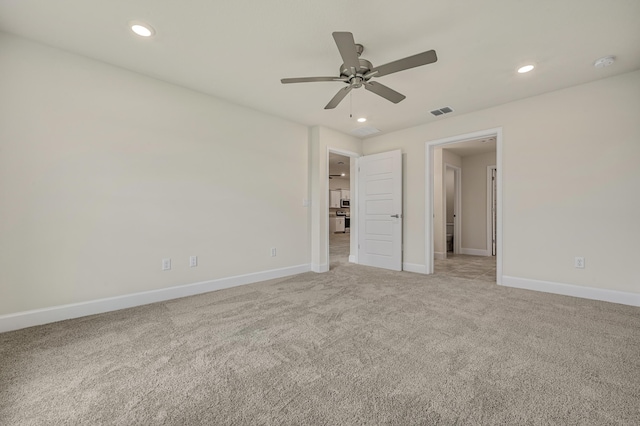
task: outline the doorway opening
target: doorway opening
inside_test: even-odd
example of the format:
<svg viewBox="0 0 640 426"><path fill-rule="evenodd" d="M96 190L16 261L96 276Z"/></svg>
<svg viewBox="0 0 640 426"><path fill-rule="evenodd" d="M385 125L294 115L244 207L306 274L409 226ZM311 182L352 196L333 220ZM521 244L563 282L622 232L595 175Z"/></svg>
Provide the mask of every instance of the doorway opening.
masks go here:
<svg viewBox="0 0 640 426"><path fill-rule="evenodd" d="M445 163L444 194L445 201L444 205L445 211L444 215L445 219L445 248L443 252L445 259L448 255L459 254L461 245L461 216L462 210L461 206L462 202L461 193L461 167Z"/></svg>
<svg viewBox="0 0 640 426"><path fill-rule="evenodd" d="M351 254L352 228L352 209L351 204L355 191L352 184L353 180L352 164L356 161L344 153L328 150L328 208L326 213L328 220L328 264L330 270L354 260Z"/></svg>
<svg viewBox="0 0 640 426"><path fill-rule="evenodd" d="M502 131L497 128L429 142L425 144L426 157L425 256L426 273L442 273L447 275L485 280L501 283L502 267L502 213L501 209L502 171L500 166L502 153Z"/></svg>

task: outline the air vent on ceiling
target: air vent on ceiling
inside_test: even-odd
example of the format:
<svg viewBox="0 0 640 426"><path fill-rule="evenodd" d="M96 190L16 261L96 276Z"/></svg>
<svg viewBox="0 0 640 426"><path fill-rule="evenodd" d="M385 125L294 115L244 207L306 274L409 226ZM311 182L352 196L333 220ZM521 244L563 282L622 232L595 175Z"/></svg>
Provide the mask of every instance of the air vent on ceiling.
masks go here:
<svg viewBox="0 0 640 426"><path fill-rule="evenodd" d="M453 112L454 111L451 107L447 106L448 107L445 107L431 111L431 114L435 116L438 116Z"/></svg>
<svg viewBox="0 0 640 426"><path fill-rule="evenodd" d="M380 132L380 130L376 128L369 126L364 126L366 127L361 127L353 130L350 132L354 135L361 137L363 137L378 133Z"/></svg>

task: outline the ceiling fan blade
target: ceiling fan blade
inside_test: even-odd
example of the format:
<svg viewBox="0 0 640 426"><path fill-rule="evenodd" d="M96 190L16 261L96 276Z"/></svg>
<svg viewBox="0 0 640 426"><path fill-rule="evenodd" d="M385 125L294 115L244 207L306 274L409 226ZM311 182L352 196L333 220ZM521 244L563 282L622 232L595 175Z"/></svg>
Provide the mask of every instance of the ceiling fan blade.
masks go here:
<svg viewBox="0 0 640 426"><path fill-rule="evenodd" d="M384 85L377 82L368 82L364 85L366 89L394 103L398 103L407 97Z"/></svg>
<svg viewBox="0 0 640 426"><path fill-rule="evenodd" d="M352 33L348 32L333 32L332 34L337 46L345 66L348 70L352 68L357 71L360 67L360 64L354 39Z"/></svg>
<svg viewBox="0 0 640 426"><path fill-rule="evenodd" d="M336 107L352 89L352 86L346 86L338 91L337 93L325 107L324 109L332 109Z"/></svg>
<svg viewBox="0 0 640 426"><path fill-rule="evenodd" d="M433 63L437 61L437 56L435 50L430 50L425 52L408 57L373 68L369 73L370 74L377 70L375 76L378 77L409 69Z"/></svg>
<svg viewBox="0 0 640 426"><path fill-rule="evenodd" d="M344 78L338 77L303 77L301 78L285 78L281 79L281 83L284 84L295 83L314 82L337 81L348 81Z"/></svg>

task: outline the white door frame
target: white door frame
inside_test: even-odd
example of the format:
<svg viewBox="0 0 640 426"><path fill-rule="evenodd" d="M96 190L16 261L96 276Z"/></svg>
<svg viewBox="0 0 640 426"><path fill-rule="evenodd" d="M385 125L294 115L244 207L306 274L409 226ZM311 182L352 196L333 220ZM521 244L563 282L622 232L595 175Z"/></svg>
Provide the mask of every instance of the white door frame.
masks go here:
<svg viewBox="0 0 640 426"><path fill-rule="evenodd" d="M461 168L448 163L444 163L446 172L446 168L453 169L454 175L454 241L453 254L459 254L461 249L461 232L462 228L461 224L462 210L461 185ZM445 218L444 237L445 247L446 245L446 201L445 199L443 217ZM445 259L448 253L445 248ZM446 188L446 182L445 184L445 190Z"/></svg>
<svg viewBox="0 0 640 426"><path fill-rule="evenodd" d="M487 167L487 252L490 257L493 252L493 223L492 206L493 208L492 199L493 186L492 175L492 171L496 169L496 176L497 174L497 165L491 165ZM496 247L497 250L497 244Z"/></svg>
<svg viewBox="0 0 640 426"><path fill-rule="evenodd" d="M502 284L502 257L503 251L502 220L502 174L503 170L502 157L502 145L503 143L502 128L500 127L425 142L425 269L427 274L433 274L434 270L434 232L433 228L434 210L434 174L433 160L435 148L443 148L445 145L452 144L488 137L496 137L497 192L497 243L496 266L497 284Z"/></svg>
<svg viewBox="0 0 640 426"><path fill-rule="evenodd" d="M324 205L328 207L324 215L326 233L323 238L326 238L326 248L327 270L330 270L330 262L329 209L329 153L338 154L344 156L349 157L350 161L350 210L350 249L349 262L358 263L358 252L357 248L358 236L358 223L357 216L358 212L357 203L358 174L356 172L356 160L363 155L358 153L337 148L327 146L326 154L326 186L327 190L323 196L325 200Z"/></svg>

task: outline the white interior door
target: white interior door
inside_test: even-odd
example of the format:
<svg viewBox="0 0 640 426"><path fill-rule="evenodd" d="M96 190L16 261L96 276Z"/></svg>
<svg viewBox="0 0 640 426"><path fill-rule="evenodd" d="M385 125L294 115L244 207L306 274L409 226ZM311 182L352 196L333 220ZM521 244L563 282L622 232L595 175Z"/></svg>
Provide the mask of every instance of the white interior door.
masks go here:
<svg viewBox="0 0 640 426"><path fill-rule="evenodd" d="M402 157L401 150L396 150L383 153L360 157L358 163L358 181L359 225L358 260L360 264L394 270L402 271Z"/></svg>

